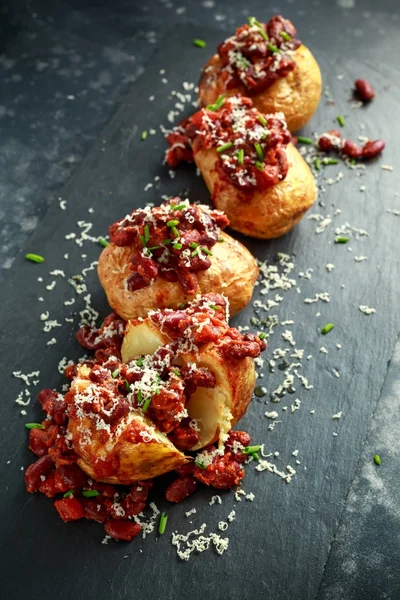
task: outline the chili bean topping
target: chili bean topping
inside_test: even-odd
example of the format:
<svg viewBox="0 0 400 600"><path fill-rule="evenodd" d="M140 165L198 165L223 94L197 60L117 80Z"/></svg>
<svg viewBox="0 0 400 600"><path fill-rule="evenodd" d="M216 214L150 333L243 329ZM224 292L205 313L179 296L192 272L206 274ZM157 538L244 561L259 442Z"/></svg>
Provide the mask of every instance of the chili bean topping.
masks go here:
<svg viewBox="0 0 400 600"><path fill-rule="evenodd" d="M254 108L251 99L238 96L233 96L222 100L217 110L202 109L176 127L166 138L170 146L166 154L166 161L170 166L175 167L188 156L189 150L194 154L214 147L219 156L215 167L222 178L226 180L243 192L251 192L267 189L285 178L287 174L289 166L286 154L286 146L292 140L283 113L264 115Z"/></svg>
<svg viewBox="0 0 400 600"><path fill-rule="evenodd" d="M370 83L363 79L357 79L354 83L356 93L363 102L370 102L375 96L375 92Z"/></svg>
<svg viewBox="0 0 400 600"><path fill-rule="evenodd" d="M296 37L296 30L291 22L279 15L275 15L268 23L261 23L253 17L249 17L249 23L238 28L235 34L227 39L217 48L222 64L221 77L225 84L226 89L240 88L244 87L247 94L256 95L270 87L277 79L286 77L295 67L295 62L292 57L292 53L302 44Z"/></svg>
<svg viewBox="0 0 400 600"><path fill-rule="evenodd" d="M193 294L199 289L195 273L206 270L211 266L212 247L218 242L221 230L229 224L227 217L220 211L211 209L202 205L192 205L186 200L175 197L163 203L158 207L138 209L112 225L109 230L111 242L118 246L131 246L133 254L131 268L132 272L127 281L127 286L130 291L135 291L149 285L159 277L170 282L178 281L186 293Z"/></svg>

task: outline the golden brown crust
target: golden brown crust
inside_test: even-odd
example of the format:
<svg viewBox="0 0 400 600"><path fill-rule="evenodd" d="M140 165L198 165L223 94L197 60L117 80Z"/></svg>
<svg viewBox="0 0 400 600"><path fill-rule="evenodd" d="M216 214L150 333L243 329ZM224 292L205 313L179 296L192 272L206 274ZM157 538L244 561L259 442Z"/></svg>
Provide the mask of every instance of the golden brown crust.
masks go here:
<svg viewBox="0 0 400 600"><path fill-rule="evenodd" d="M317 196L317 190L313 176L307 164L293 145L289 144L287 148L287 155L290 165L286 179L269 189L251 194L241 192L226 180L222 180L214 165L218 160L218 155L215 149L201 150L195 154L195 161L202 174L216 207L227 214L232 228L248 236L265 239L282 236L295 226L314 202Z"/></svg>
<svg viewBox="0 0 400 600"><path fill-rule="evenodd" d="M104 440L104 431L96 429L95 421L87 416L80 418L70 416L68 430L72 437L72 445L79 457L78 464L87 475L98 481L115 484L127 484L144 479L150 479L170 471L190 460L171 443L166 435L156 430L151 423L139 410L137 413L131 412L111 435L110 439ZM84 365L79 368L78 375L72 383L71 389L81 393L90 383L88 368ZM126 439L126 431L135 426L150 440L143 443ZM100 475L94 464L104 461L109 461L113 456L113 463L112 476Z"/></svg>
<svg viewBox="0 0 400 600"><path fill-rule="evenodd" d="M263 92L251 97L255 107L261 112L266 114L283 111L290 131L294 132L303 127L310 119L316 110L321 96L322 81L319 66L309 49L302 44L292 55L296 65L295 69L286 77L279 79ZM204 67L199 82L199 100L202 107L215 102L219 95L224 94L230 96L238 94L246 96L247 91L244 85L226 90L224 83L220 78L221 68L221 61L219 55L215 54Z"/></svg>
<svg viewBox="0 0 400 600"><path fill-rule="evenodd" d="M170 283L160 278L156 279L151 285L131 293L126 287L126 281L131 273L130 267L133 250L130 246L120 247L110 244L104 249L99 258L98 273L100 281L106 293L109 304L119 315L127 320L146 316L149 311L159 308L175 308L181 303L186 303L193 298L186 295L179 283L175 282ZM204 294L208 292L221 293L228 297L230 302L231 314L236 314L250 302L255 282L258 276L258 269L255 259L242 244L221 231L220 237L225 241L216 243L212 248L211 267L197 274L199 286L199 293Z"/></svg>

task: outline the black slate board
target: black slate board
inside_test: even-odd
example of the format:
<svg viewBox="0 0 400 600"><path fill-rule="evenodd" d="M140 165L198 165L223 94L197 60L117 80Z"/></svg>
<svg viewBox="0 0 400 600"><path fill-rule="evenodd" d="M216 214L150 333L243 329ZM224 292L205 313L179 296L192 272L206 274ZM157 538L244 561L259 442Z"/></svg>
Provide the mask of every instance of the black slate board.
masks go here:
<svg viewBox="0 0 400 600"><path fill-rule="evenodd" d="M211 531L235 507L237 519L229 528L230 550L220 558L212 550L184 563L177 559L168 537L101 546L101 526L87 522L63 525L47 498L26 494L20 467L31 463L23 422L41 418L37 405L27 407L28 417L20 416L13 400L23 387L9 372L40 370L40 386L53 387L63 383L56 367L62 356L74 359L83 353L74 340L74 323L44 335L39 315L45 310L61 322L71 309L62 303L73 295L65 281L59 278L53 292L44 287L56 278L48 275L51 269L64 269L69 276L80 271L98 256L98 246L86 242L82 248L64 238L80 220L91 220L95 236L105 233L109 223L135 207L190 187L190 198L208 202L206 188L190 166L180 169L172 181L161 164L165 144L160 133L140 143L140 131L162 123L175 103L166 96L171 89L182 91L182 81L192 81L208 54L191 46L193 37L208 39L210 49L218 44L220 33L191 27L173 35L133 89L61 196L68 201L66 212L53 205L3 285L4 295L1 330L7 354L1 368L2 381L6 382L3 412L1 493L2 589L7 597L40 599L51 595L61 598L105 597L180 598L185 594L193 598L244 599L270 597L274 600L315 597L319 583L374 408L379 397L399 327L398 299L400 284L393 272L398 254L397 217L385 210L395 207L398 174L380 170L380 164L397 164L398 152L393 134L393 121L398 108L398 84L389 68L381 65L379 74L374 67L385 54L384 44L348 57L337 48L333 55L313 47L325 79L338 103L334 108L323 103L306 133L332 128L336 114L346 115L348 137L358 135L360 122L367 122L366 135L385 138L389 144L382 160L370 164L361 180L345 168L345 179L328 189L312 212L333 215L337 207L343 211L322 234L315 234L316 222L306 219L285 238L269 242L245 241L258 258L273 260L278 251L296 255L294 274L302 293L293 288L277 311L281 320L294 318L293 334L298 346L314 357L302 369L314 387L310 390L296 389L302 408L291 415L291 398L285 399L286 413L277 405L255 400L242 423L256 442L264 441L268 450L281 452L275 463L281 468L295 463L291 453L298 448L301 463L290 486L276 476L248 469L244 488L256 494L255 502L235 503L232 494L224 495L222 506L207 506L212 493L205 489L184 505L174 507L158 504L169 513L169 530L187 531L207 520ZM352 110L347 103L351 82L361 74L373 81L378 92L377 100L367 109ZM346 246L333 245L334 227L346 222L369 231L370 236ZM95 306L103 316L108 310L94 271L86 279ZM23 261L25 251L41 252L47 260L41 267ZM330 292L330 303L304 304L304 298L319 292ZM280 423L270 432L264 411L278 409ZM329 337L321 338L319 328L329 320L337 325ZM368 317L357 310L360 303L375 307L377 313ZM245 325L254 311L250 307L233 322ZM280 337L281 329L271 338L270 349L286 345ZM264 380L270 390L280 382L278 371ZM198 509L191 526L183 513L193 507ZM143 189L158 175L161 179L159 188ZM313 269L311 281L297 277L309 267ZM355 263L353 255L368 255L367 262ZM342 420L332 422L332 415L342 409ZM56 346L45 346L52 334L57 338ZM328 274L325 265L332 262L337 267ZM318 352L323 344L329 348L328 356ZM392 81L389 93L385 88L389 75ZM340 378L333 376L333 368L340 370ZM153 93L157 98L152 102L146 100ZM364 194L359 191L360 183L366 186ZM71 260L62 259L67 251Z"/></svg>

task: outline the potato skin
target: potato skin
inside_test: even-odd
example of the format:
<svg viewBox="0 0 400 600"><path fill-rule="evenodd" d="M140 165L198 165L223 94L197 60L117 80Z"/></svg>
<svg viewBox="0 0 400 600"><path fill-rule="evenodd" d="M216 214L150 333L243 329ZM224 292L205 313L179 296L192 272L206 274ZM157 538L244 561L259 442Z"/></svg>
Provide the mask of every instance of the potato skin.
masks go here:
<svg viewBox="0 0 400 600"><path fill-rule="evenodd" d="M283 112L285 116L289 130L294 132L302 128L309 121L316 110L321 96L322 80L319 66L311 52L306 46L302 45L291 55L297 65L287 77L280 78L264 91L251 97L255 107L261 112L267 114L277 112ZM199 98L200 106L204 107L215 102L219 95L224 94L230 96L238 94L246 97L249 93L244 85L226 90L223 82L220 78L221 62L219 55L215 54L204 67L199 82Z"/></svg>
<svg viewBox="0 0 400 600"><path fill-rule="evenodd" d="M264 191L251 194L241 192L227 180L222 180L215 168L215 164L219 159L216 149L200 150L194 154L196 164L200 170L208 188L211 194L212 200L217 209L223 210L229 218L231 228L251 237L266 239L275 238L283 235L295 226L314 202L317 196L317 191L313 175L307 164L293 145L289 144L287 148L287 155L289 162L289 169L286 177L283 181Z"/></svg>
<svg viewBox="0 0 400 600"><path fill-rule="evenodd" d="M183 355L184 363L190 363L195 362L213 372L216 378L218 388L223 388L226 392L226 397L229 398L229 402L226 406L230 413L230 419L221 418L220 423L216 425L215 434L211 437L200 436L199 443L190 450L199 450L214 442L218 441L221 433L225 433L232 429L245 413L251 400L256 380L255 368L253 359L248 357L238 360L230 360L222 353L220 348L215 344L209 344L203 349L201 349L199 355L191 354ZM189 399L188 408L190 415L190 401Z"/></svg>
<svg viewBox="0 0 400 600"><path fill-rule="evenodd" d="M130 246L118 247L113 244L109 244L100 255L98 267L98 275L101 283L106 293L109 305L122 317L127 320L147 316L148 311L160 308L175 308L181 303L186 303L194 297L186 295L178 282L168 282L160 278L156 279L151 285L131 293L126 287L125 283L131 272L130 267L133 251ZM212 247L211 268L197 273L200 294L210 292L224 294L230 300L231 314L236 314L250 302L252 296L254 285L259 273L255 259L243 245L223 232L219 235L225 242L218 242Z"/></svg>
<svg viewBox="0 0 400 600"><path fill-rule="evenodd" d="M119 425L116 432L112 433L111 438L105 442L101 431L97 430L93 421L88 416L78 419L70 416L68 430L72 436L72 445L79 457L78 464L85 473L97 481L107 483L128 485L136 481L150 479L170 471L190 460L172 444L164 434L155 430L151 422L140 413L131 412ZM124 435L127 429L136 422L156 439L143 443L135 443L126 439ZM88 369L84 366L80 368L78 377L73 382L71 389L81 392L91 383L88 377ZM109 460L111 456L113 460L113 474L108 476L100 476L96 473L95 461L103 458ZM90 443L82 443L82 430L90 430Z"/></svg>

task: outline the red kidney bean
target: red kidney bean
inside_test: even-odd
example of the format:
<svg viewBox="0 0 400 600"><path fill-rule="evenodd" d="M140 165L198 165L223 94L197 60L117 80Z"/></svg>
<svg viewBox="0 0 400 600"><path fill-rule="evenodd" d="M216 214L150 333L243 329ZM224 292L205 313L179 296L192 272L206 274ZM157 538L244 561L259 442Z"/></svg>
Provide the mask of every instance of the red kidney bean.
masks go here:
<svg viewBox="0 0 400 600"><path fill-rule="evenodd" d="M166 498L169 502L178 503L182 501L189 496L195 492L197 488L197 481L190 475L185 475L180 477L179 477L169 485L166 491Z"/></svg>
<svg viewBox="0 0 400 600"><path fill-rule="evenodd" d="M361 155L362 153L362 158L369 159L374 158L382 152L385 147L385 142L382 140L376 140L372 141L368 141L362 148Z"/></svg>
<svg viewBox="0 0 400 600"><path fill-rule="evenodd" d="M48 450L46 442L47 440L47 434L46 430L38 429L31 429L29 437L29 449L36 455L40 457L46 455Z"/></svg>
<svg viewBox="0 0 400 600"><path fill-rule="evenodd" d="M356 159L360 158L362 154L362 150L358 145L351 141L347 139L345 139L342 151L343 153L344 154L350 158L352 158Z"/></svg>
<svg viewBox="0 0 400 600"><path fill-rule="evenodd" d="M29 466L25 474L25 478L26 488L28 492L32 493L38 490L42 482L41 476L46 476L53 469L54 465L52 460L49 455L45 455L40 458L34 463Z"/></svg>
<svg viewBox="0 0 400 600"><path fill-rule="evenodd" d="M363 79L357 79L354 83L357 93L360 98L363 102L370 102L375 96L375 92L369 82Z"/></svg>
<svg viewBox="0 0 400 600"><path fill-rule="evenodd" d="M141 530L141 526L134 522L127 520L116 520L110 519L105 522L105 533L115 539L121 540L130 541L139 534Z"/></svg>

